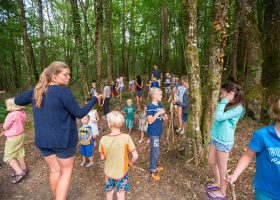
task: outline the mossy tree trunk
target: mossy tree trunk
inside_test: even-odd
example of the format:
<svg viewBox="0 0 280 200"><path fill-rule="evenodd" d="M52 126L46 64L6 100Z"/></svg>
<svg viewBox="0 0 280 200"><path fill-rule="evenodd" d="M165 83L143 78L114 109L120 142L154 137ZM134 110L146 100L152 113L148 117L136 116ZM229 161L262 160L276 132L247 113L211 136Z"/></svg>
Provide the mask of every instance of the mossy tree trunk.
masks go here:
<svg viewBox="0 0 280 200"><path fill-rule="evenodd" d="M87 65L85 55L85 50L83 45L82 44L81 34L80 21L80 17L78 11L78 9L77 0L70 0L72 13L73 26L75 41L76 47L78 54L78 59L80 63L80 74L83 92L84 93L84 97L87 98L88 94L88 87L86 73L85 74Z"/></svg>
<svg viewBox="0 0 280 200"><path fill-rule="evenodd" d="M168 36L169 32L168 23L168 11L167 6L165 0L162 4L161 10L161 14L162 32L162 67L163 74L167 72L168 68L169 56L169 49Z"/></svg>
<svg viewBox="0 0 280 200"><path fill-rule="evenodd" d="M18 0L20 13L20 19L22 31L23 40L24 56L24 62L26 67L27 75L27 83L29 87L32 85L32 80L33 74L37 83L38 79L39 81L39 75L37 71L35 60L35 57L32 45L31 44L27 30L27 25L26 21L24 4L23 0Z"/></svg>
<svg viewBox="0 0 280 200"><path fill-rule="evenodd" d="M216 107L218 103L221 84L221 78L223 69L224 59L224 52L225 50L227 37L228 19L227 14L228 16L229 0L214 0L213 9L213 21L211 34L210 49L210 55L208 72L207 83L208 96L208 100L204 106L203 116L202 123L202 132L204 140L204 144L208 144L210 140L210 129L213 122Z"/></svg>
<svg viewBox="0 0 280 200"><path fill-rule="evenodd" d="M280 0L271 0L266 2L265 12L264 19L265 17L264 30L265 35L264 48L264 58L263 69L262 80L264 86L268 88L268 92L269 96L268 101L273 100L270 98L275 98L275 95L279 97L280 93L279 87L280 83Z"/></svg>
<svg viewBox="0 0 280 200"><path fill-rule="evenodd" d="M45 46L45 42L44 25L43 8L42 4L42 0L38 0L38 7L39 21L38 19L39 24L40 40L40 59L41 71L43 71L47 66L47 62Z"/></svg>
<svg viewBox="0 0 280 200"><path fill-rule="evenodd" d="M113 54L112 42L111 25L111 0L105 0L104 3L105 8L106 24L106 36L107 54L107 75L108 79L113 80L112 75L112 74Z"/></svg>
<svg viewBox="0 0 280 200"><path fill-rule="evenodd" d="M96 0L96 35L95 33L96 41L96 60L97 78L97 84L100 91L101 91L101 83L102 79L101 75L102 65L102 0Z"/></svg>
<svg viewBox="0 0 280 200"><path fill-rule="evenodd" d="M201 128L200 130L201 122L202 101L201 97L200 76L199 56L198 52L197 37L197 0L184 0L184 5L186 16L185 16L187 24L188 31L186 33L186 47L185 54L187 62L187 68L189 84L190 99L188 120L186 138L187 136L187 142L185 150L185 154L188 160L189 159L195 156L195 164L198 165L201 157L196 156L202 149L202 145Z"/></svg>
<svg viewBox="0 0 280 200"><path fill-rule="evenodd" d="M256 21L254 17L253 9L253 5L252 1L248 0L241 0L241 12L242 28L244 33L245 39L245 44L247 52L246 68L245 90L247 113L256 119L260 121L262 110L263 100L263 96L264 92L261 80L262 74L262 69L263 57L261 47L261 43L260 39L261 37Z"/></svg>

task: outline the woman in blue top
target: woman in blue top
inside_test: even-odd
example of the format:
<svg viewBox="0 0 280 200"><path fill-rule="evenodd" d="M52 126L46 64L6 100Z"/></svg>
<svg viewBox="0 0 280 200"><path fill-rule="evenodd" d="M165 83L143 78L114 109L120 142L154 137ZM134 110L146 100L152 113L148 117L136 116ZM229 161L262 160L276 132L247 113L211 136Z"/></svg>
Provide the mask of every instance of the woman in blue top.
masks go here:
<svg viewBox="0 0 280 200"><path fill-rule="evenodd" d="M256 172L254 180L255 196L256 200L280 200L280 194L279 190L280 186L280 98L270 107L270 114L272 121L275 123L273 124L258 130L254 133L252 138L248 146L247 150L240 159L238 163L236 168L233 173L227 181L232 184L236 181L239 176L248 166L256 157Z"/></svg>
<svg viewBox="0 0 280 200"><path fill-rule="evenodd" d="M227 172L227 165L229 154L233 146L234 140L234 134L238 120L244 115L244 96L242 91L238 85L230 82L229 83L223 84L221 88L220 95L221 100L216 107L216 111L213 124L211 130L211 141L209 153L208 157L208 161L210 168L212 172L215 177L215 183L208 183L204 186L210 191L207 193L207 197L211 199L218 199L223 200L227 199L226 194L226 183L224 182L224 178Z"/></svg>
<svg viewBox="0 0 280 200"><path fill-rule="evenodd" d="M43 71L35 88L27 90L15 98L15 103L18 105L26 105L32 103L34 120L35 134L35 146L40 149L42 155L49 166L50 170L50 183L51 189L56 199L62 200L66 199L70 184L71 179L75 153L78 140L78 135L76 123L76 118L81 118L87 114L100 97L100 95L94 97L81 109L70 90L66 86L70 80L70 69L64 62L53 62Z"/></svg>

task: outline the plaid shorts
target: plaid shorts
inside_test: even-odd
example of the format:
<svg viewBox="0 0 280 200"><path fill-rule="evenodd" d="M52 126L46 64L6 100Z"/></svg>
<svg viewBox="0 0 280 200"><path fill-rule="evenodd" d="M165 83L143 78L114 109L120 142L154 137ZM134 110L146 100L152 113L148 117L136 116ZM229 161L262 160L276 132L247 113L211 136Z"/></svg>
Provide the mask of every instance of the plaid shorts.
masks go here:
<svg viewBox="0 0 280 200"><path fill-rule="evenodd" d="M122 179L118 180L116 180L112 178L106 176L105 178L106 184L105 188L107 193L108 192L109 192L115 189L116 187L117 192L125 192L129 190L130 188L130 184L128 183L129 177L128 173L126 173L126 174Z"/></svg>
<svg viewBox="0 0 280 200"><path fill-rule="evenodd" d="M132 120L126 119L126 126L128 129L132 129L134 124L134 121Z"/></svg>

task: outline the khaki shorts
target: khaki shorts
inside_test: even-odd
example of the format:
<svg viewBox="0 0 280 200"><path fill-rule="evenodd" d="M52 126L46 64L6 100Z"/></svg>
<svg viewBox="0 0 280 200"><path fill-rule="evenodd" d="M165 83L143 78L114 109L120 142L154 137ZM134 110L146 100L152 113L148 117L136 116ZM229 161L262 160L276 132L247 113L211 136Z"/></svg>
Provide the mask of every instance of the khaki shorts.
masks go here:
<svg viewBox="0 0 280 200"><path fill-rule="evenodd" d="M3 162L9 163L12 159L20 160L25 157L25 150L23 144L24 144L25 134L21 134L21 135L11 138L7 138L5 145L4 154Z"/></svg>

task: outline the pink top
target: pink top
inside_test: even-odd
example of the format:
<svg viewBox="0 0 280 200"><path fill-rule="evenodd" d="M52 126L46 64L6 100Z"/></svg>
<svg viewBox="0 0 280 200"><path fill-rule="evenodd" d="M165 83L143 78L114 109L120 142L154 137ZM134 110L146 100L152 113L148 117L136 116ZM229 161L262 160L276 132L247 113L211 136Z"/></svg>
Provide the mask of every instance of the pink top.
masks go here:
<svg viewBox="0 0 280 200"><path fill-rule="evenodd" d="M3 127L5 131L5 136L10 137L14 137L19 135L23 133L27 115L26 114L24 111L13 111L8 114L3 125Z"/></svg>

